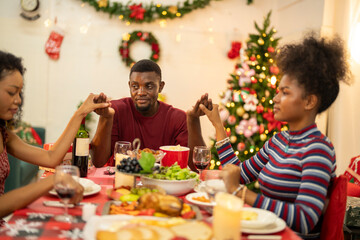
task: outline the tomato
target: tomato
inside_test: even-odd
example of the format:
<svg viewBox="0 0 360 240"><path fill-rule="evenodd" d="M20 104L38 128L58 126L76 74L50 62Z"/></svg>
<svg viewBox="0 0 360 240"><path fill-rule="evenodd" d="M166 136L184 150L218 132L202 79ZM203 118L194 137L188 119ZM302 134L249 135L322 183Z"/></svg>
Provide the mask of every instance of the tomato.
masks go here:
<svg viewBox="0 0 360 240"><path fill-rule="evenodd" d="M191 219L195 218L196 214L196 212L192 210L187 212L183 214L182 213L182 218L187 219Z"/></svg>
<svg viewBox="0 0 360 240"><path fill-rule="evenodd" d="M149 216L153 216L155 212L155 209L149 208L151 209L146 209L140 210L139 214L137 215Z"/></svg>

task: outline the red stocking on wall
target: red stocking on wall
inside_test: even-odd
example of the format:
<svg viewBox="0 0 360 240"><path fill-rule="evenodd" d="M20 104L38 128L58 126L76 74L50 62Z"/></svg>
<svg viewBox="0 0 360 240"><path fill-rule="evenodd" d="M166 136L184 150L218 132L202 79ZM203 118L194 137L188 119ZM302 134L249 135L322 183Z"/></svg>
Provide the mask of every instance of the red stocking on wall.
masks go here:
<svg viewBox="0 0 360 240"><path fill-rule="evenodd" d="M50 34L50 35L45 45L45 50L51 59L56 60L59 58L60 50L61 45L64 37L63 34L60 33L60 31L57 31L53 30Z"/></svg>

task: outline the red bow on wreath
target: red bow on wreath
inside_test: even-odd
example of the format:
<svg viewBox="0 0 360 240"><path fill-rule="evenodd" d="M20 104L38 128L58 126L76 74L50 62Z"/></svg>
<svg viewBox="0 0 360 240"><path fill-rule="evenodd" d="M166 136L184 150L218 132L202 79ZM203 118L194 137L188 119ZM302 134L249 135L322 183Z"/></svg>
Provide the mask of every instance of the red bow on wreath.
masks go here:
<svg viewBox="0 0 360 240"><path fill-rule="evenodd" d="M269 131L271 131L275 129L276 127L280 132L281 128L281 127L283 123L274 119L274 115L272 111L269 111L263 114L263 118L267 120L268 122L267 126Z"/></svg>
<svg viewBox="0 0 360 240"><path fill-rule="evenodd" d="M131 11L130 17L133 18L140 20L143 20L144 18L144 14L146 10L143 7L142 9L142 5L141 3L138 5L134 4L134 5L129 6L129 8L132 12Z"/></svg>

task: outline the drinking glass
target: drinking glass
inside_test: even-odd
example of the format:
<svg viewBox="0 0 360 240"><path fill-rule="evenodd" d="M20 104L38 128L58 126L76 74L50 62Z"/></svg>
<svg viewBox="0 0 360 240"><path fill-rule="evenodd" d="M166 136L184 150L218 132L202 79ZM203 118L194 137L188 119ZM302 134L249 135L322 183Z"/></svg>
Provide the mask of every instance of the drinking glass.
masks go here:
<svg viewBox="0 0 360 240"><path fill-rule="evenodd" d="M69 165L61 165L56 167L55 171L54 182L54 188L57 194L61 201L64 205L64 214L55 216L55 221L66 222L75 222L75 218L68 214L68 204L70 199L75 195L76 191L76 183L79 179L79 169L77 166Z"/></svg>
<svg viewBox="0 0 360 240"><path fill-rule="evenodd" d="M215 198L216 204L213 211L213 224L214 236L216 240L226 240L230 239L235 240L239 240L241 235L241 220L243 204L243 200L231 194L221 192L217 193Z"/></svg>
<svg viewBox="0 0 360 240"><path fill-rule="evenodd" d="M202 170L206 168L210 162L211 156L210 148L209 148L205 146L195 146L193 150L193 162L195 166L199 172L200 180L202 175Z"/></svg>
<svg viewBox="0 0 360 240"><path fill-rule="evenodd" d="M114 152L115 166L118 164L120 164L120 161L124 158L130 157L128 156L128 151L131 151L131 143L126 141L117 141L116 143L115 141Z"/></svg>
<svg viewBox="0 0 360 240"><path fill-rule="evenodd" d="M115 144L114 148L114 152L115 166L116 167L121 164L121 160L125 158L128 158L131 151L131 143L126 141L117 141ZM117 188L123 186L128 186L133 187L135 183L135 177L130 175L125 174L118 171L116 171L115 174L115 188Z"/></svg>
<svg viewBox="0 0 360 240"><path fill-rule="evenodd" d="M205 189L204 189L208 196L210 200L211 201L215 201L215 195L220 192L226 192L226 187L224 181L221 179L219 173L220 175L221 170L207 170L203 172L205 173L203 185Z"/></svg>

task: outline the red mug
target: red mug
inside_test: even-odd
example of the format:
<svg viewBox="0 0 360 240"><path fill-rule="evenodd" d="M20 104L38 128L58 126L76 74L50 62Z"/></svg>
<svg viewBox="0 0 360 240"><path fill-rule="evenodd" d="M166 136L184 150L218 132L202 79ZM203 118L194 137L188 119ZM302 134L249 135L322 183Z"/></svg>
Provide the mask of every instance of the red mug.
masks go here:
<svg viewBox="0 0 360 240"><path fill-rule="evenodd" d="M191 150L187 147L177 146L162 146L161 145L160 150L166 153L162 160L161 161L161 166L172 166L176 161L180 167L183 168L187 168L189 155L189 150Z"/></svg>

